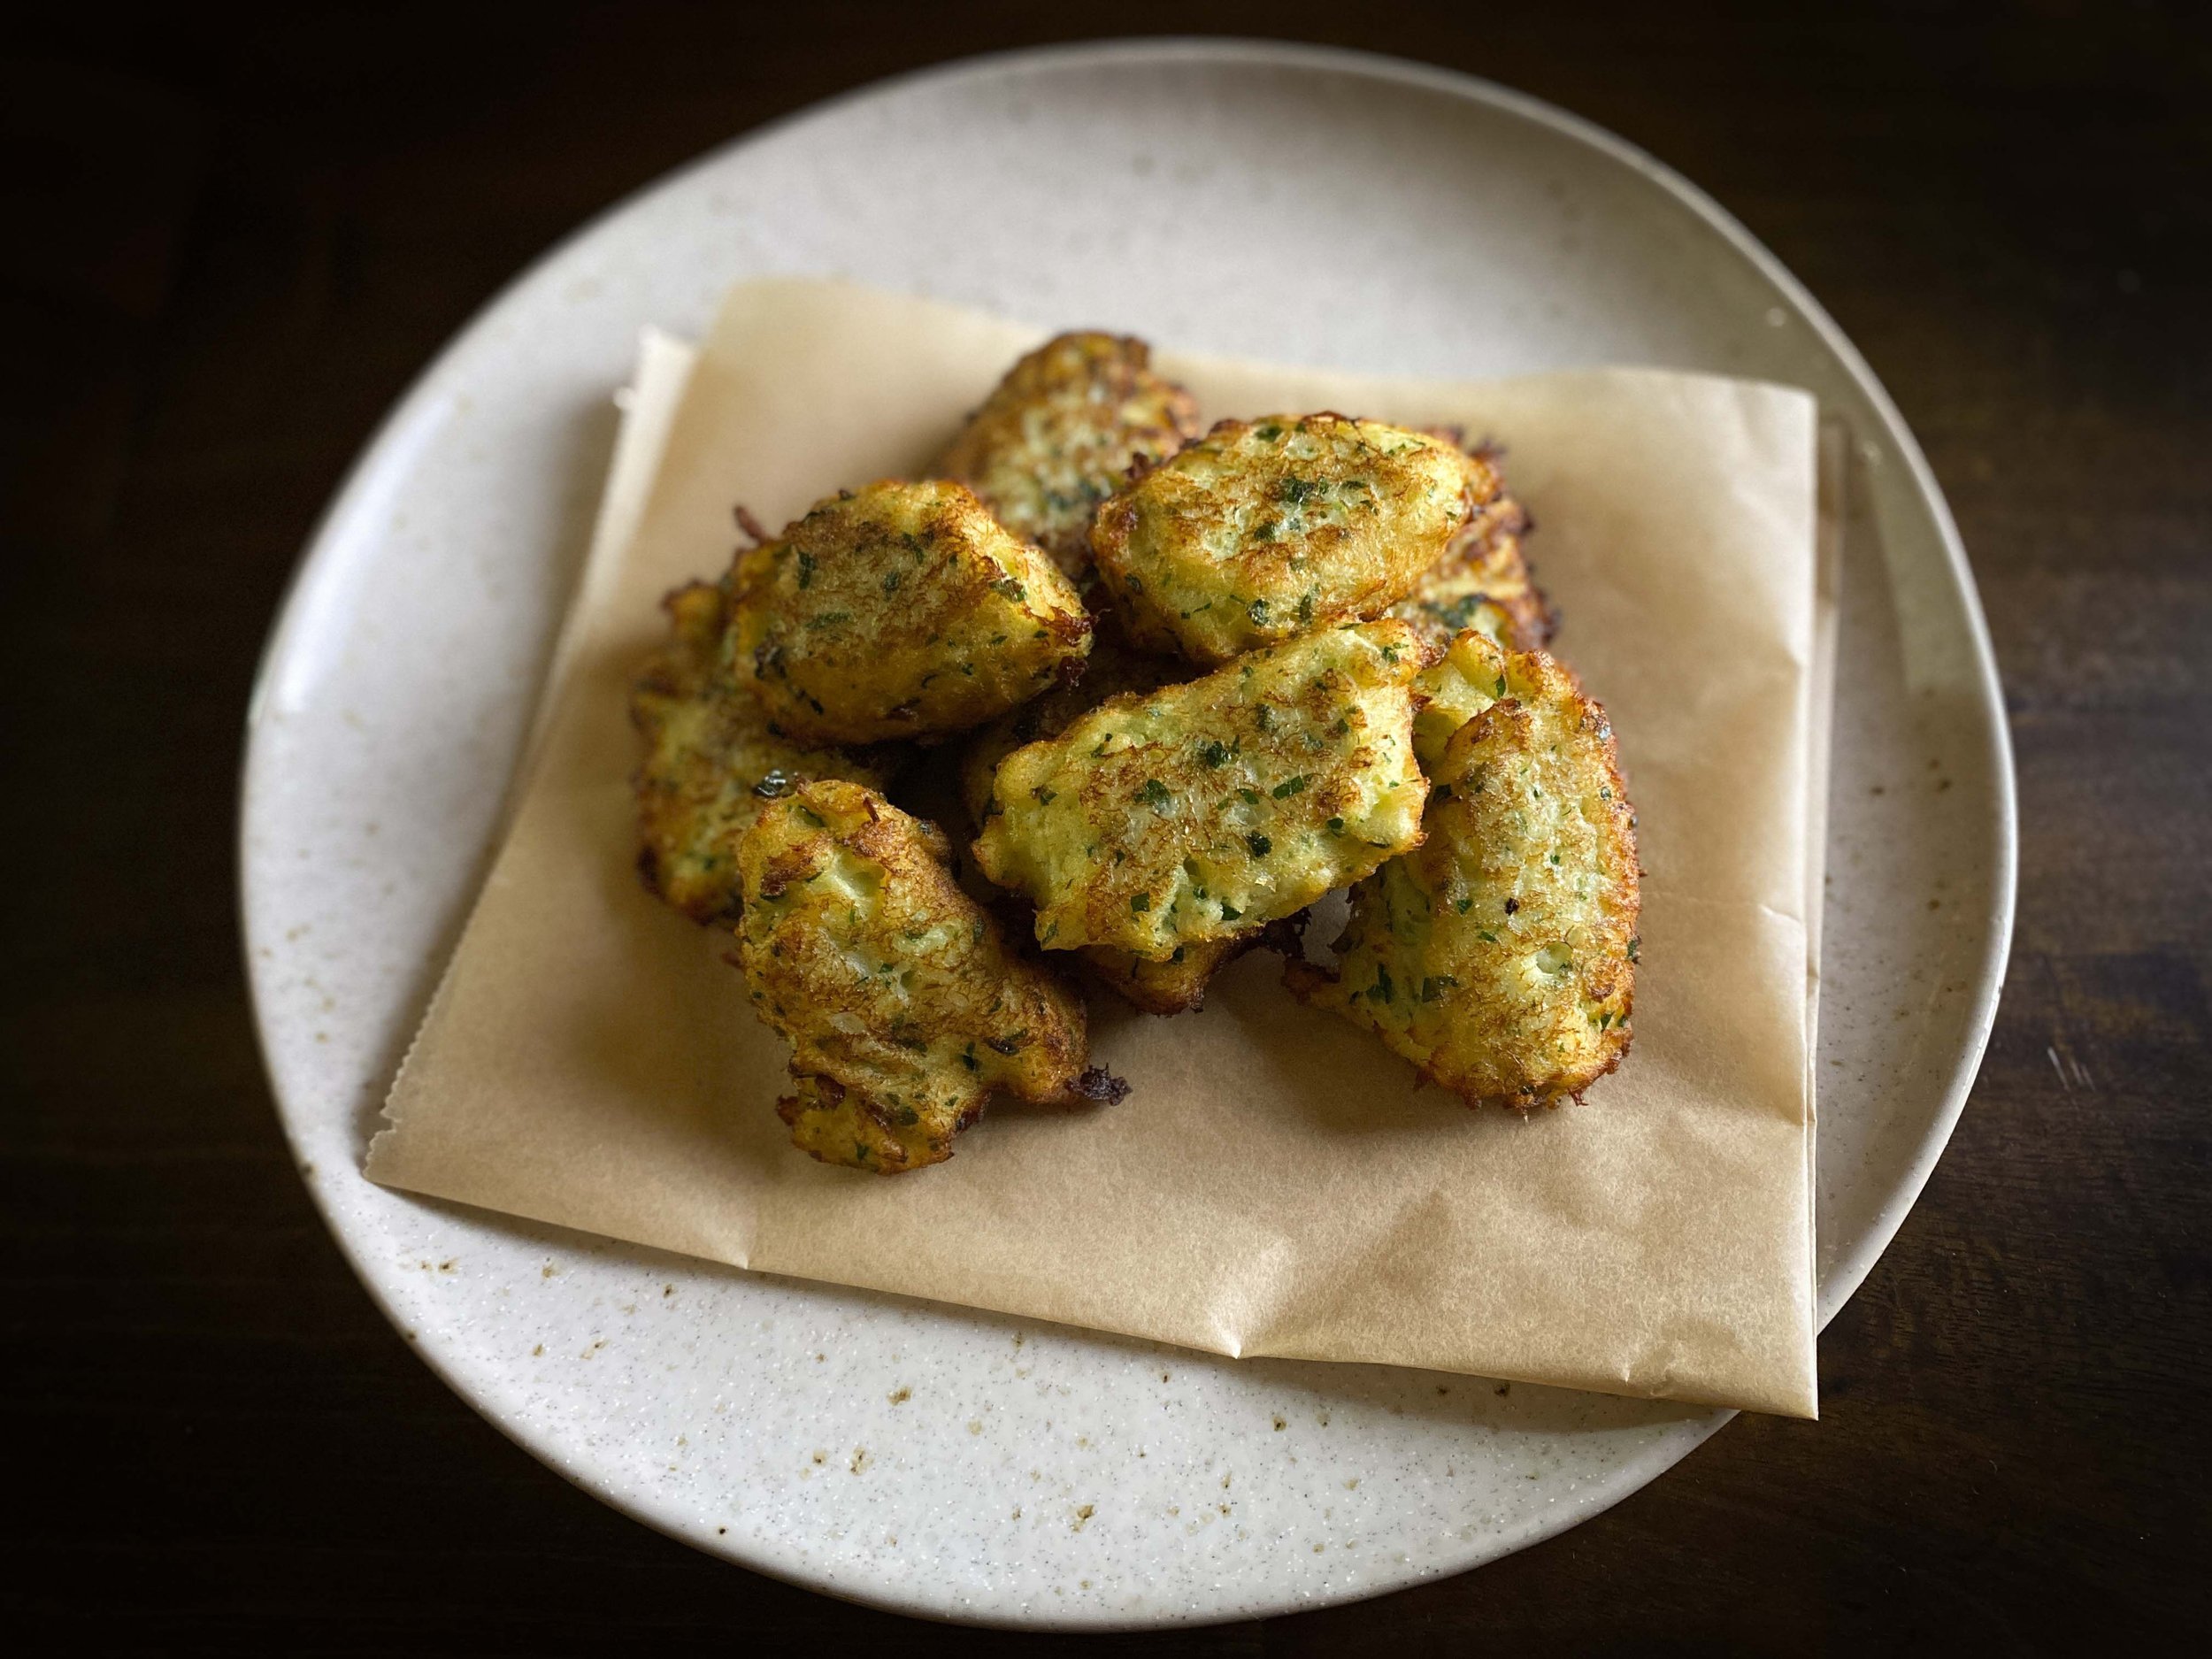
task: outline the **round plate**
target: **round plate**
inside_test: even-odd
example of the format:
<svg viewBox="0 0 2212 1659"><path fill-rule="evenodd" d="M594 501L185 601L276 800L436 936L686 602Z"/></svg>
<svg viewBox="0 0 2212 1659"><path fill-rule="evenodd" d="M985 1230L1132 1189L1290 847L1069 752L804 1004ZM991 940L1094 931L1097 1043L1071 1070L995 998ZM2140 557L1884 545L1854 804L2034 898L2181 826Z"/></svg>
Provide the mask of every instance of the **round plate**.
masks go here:
<svg viewBox="0 0 2212 1659"><path fill-rule="evenodd" d="M387 420L313 538L273 639L253 707L243 806L244 920L261 1032L284 1123L311 1187L362 1279L430 1364L488 1418L580 1486L672 1535L758 1570L875 1605L982 1623L1111 1626L1224 1619L1348 1600L1472 1566L1560 1530L1648 1482L1725 1421L1726 1413L1378 1368L1229 1361L1035 1324L741 1273L375 1188L358 1170L383 1095L485 868L503 795L583 544L641 326L697 333L731 280L771 273L833 273L999 311L1044 326L1110 326L1185 348L1373 370L1460 375L1634 361L1765 377L1812 388L1854 439L1824 962L1818 1191L1823 1317L1851 1293L1900 1224L1948 1135L1985 1042L2009 933L2015 849L2010 767L1992 658L1956 532L1915 443L1865 365L1800 287L1711 201L1617 138L1482 81L1374 58L1280 46L1175 42L1030 52L949 66L841 98L727 147L611 211L543 259L460 334Z"/></svg>

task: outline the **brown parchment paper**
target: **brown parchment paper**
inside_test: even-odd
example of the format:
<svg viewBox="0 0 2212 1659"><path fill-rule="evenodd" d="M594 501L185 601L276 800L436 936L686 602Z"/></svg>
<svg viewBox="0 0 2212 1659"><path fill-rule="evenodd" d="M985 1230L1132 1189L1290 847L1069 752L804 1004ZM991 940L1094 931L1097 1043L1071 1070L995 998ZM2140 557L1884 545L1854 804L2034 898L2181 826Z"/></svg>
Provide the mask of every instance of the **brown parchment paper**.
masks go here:
<svg viewBox="0 0 2212 1659"><path fill-rule="evenodd" d="M1354 1027L1294 1003L1264 953L1233 966L1199 1014L1152 1019L1093 995L1094 1050L1133 1087L1120 1106L1083 1114L997 1108L944 1165L894 1179L823 1166L792 1150L774 1114L786 1049L752 1018L721 935L693 926L645 894L634 874L626 685L661 629L660 594L727 563L735 502L775 526L837 487L919 470L1037 331L963 311L828 282L775 280L734 289L696 357L649 342L598 539L560 647L510 831L392 1094L366 1168L379 1182L750 1268L1022 1314L1223 1353L1388 1363L1808 1416L1815 1414L1809 904L1816 903L1826 690L1817 657L1816 410L1801 391L1653 371L1577 372L1486 383L1371 377L1161 354L1211 418L1327 407L1412 424L1453 423L1509 444L1508 478L1540 525L1531 551L1566 621L1557 647L1610 710L1639 820L1646 875L1633 1051L1583 1102L1530 1118L1467 1111Z"/></svg>

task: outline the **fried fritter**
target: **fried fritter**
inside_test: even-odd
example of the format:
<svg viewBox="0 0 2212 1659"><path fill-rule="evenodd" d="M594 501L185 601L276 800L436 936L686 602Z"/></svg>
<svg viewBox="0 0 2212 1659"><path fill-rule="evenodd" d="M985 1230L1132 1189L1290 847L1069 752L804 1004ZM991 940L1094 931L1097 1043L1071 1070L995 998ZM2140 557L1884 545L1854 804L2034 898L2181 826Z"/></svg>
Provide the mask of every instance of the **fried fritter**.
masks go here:
<svg viewBox="0 0 2212 1659"><path fill-rule="evenodd" d="M739 849L744 891L738 956L757 1015L794 1045L790 1066L800 1093L779 1105L798 1143L820 1160L894 1172L949 1157L952 1136L976 1120L994 1090L1038 1102L1079 1094L1087 1052L1083 1002L1063 980L1011 949L989 916L957 887L947 866L951 849L941 832L859 785L827 780L804 784L764 810Z"/></svg>
<svg viewBox="0 0 2212 1659"><path fill-rule="evenodd" d="M1367 1026L1431 1079L1475 1105L1494 1101L1525 1111L1579 1093L1618 1064L1629 1043L1640 885L1631 806L1625 798L1606 713L1551 657L1536 651L1504 660L1505 695L1453 733L1433 771L1424 843L1356 887L1334 973L1295 957L1286 964L1285 980L1300 998Z"/></svg>
<svg viewBox="0 0 2212 1659"><path fill-rule="evenodd" d="M1385 614L1406 619L1440 644L1462 629L1473 628L1509 650L1525 651L1544 648L1555 630L1555 619L1544 594L1534 583L1521 541L1530 525L1525 511L1510 496L1501 495L1487 503L1454 539L1441 559L1425 574L1410 594Z"/></svg>
<svg viewBox="0 0 2212 1659"><path fill-rule="evenodd" d="M1150 692L1188 672L1186 666L1173 660L1136 652L1119 642L1110 619L1097 633L1080 679L1058 685L971 734L961 754L961 797L972 822L980 826L990 799L993 779L999 763L1016 749L1039 739L1058 735L1070 723L1113 696L1130 692Z"/></svg>
<svg viewBox="0 0 2212 1659"><path fill-rule="evenodd" d="M1097 567L1136 644L1147 649L1182 652L1204 666L1344 620L1374 617L1409 595L1498 487L1487 463L1433 435L1322 412L1222 423L1100 506L1091 535Z"/></svg>
<svg viewBox="0 0 2212 1659"><path fill-rule="evenodd" d="M1164 1017L1193 1011L1203 1005L1206 989L1216 973L1260 941L1263 929L1253 928L1227 938L1195 941L1179 947L1164 960L1152 960L1119 948L1086 946L1079 954L1100 979L1141 1012Z"/></svg>
<svg viewBox="0 0 2212 1659"><path fill-rule="evenodd" d="M840 778L881 787L893 769L885 757L801 746L779 734L756 697L729 681L718 667L727 608L719 585L698 583L674 591L663 602L672 624L671 639L651 657L631 692L631 717L649 747L634 780L641 842L638 866L648 886L680 911L703 924L733 919L740 907L737 849L744 834L771 800L809 779Z"/></svg>
<svg viewBox="0 0 2212 1659"><path fill-rule="evenodd" d="M1432 658L1411 628L1400 621L1336 626L1242 658L1192 683L1120 695L1075 720L1059 735L1020 748L1000 763L974 853L984 873L1035 903L1039 942L1062 949L1105 945L1158 963L1193 945L1236 938L1365 874L1417 842L1426 787L1411 753L1412 679Z"/></svg>
<svg viewBox="0 0 2212 1659"><path fill-rule="evenodd" d="M987 813L997 763L1028 742L1056 735L1075 719L1118 694L1154 691L1174 678L1179 665L1169 659L1136 653L1116 641L1110 626L1098 635L1082 680L1044 694L971 736L962 764L962 795L972 821L979 826ZM1177 949L1167 961L1150 961L1119 949L1100 946L1083 947L1081 954L1101 979L1141 1010L1164 1016L1193 1010L1202 1003L1205 988L1213 973L1258 939L1256 926L1233 939L1194 942Z"/></svg>
<svg viewBox="0 0 2212 1659"><path fill-rule="evenodd" d="M948 1126L941 1113L925 1117L911 1108L883 1108L830 1078L804 1074L794 1077L794 1094L778 1099L777 1114L791 1130L793 1145L820 1162L893 1174L944 1161L951 1156L951 1140L968 1122L955 1120Z"/></svg>
<svg viewBox="0 0 2212 1659"><path fill-rule="evenodd" d="M1088 534L1096 505L1120 487L1133 468L1171 455L1198 433L1195 403L1185 389L1150 370L1148 345L1138 339L1085 332L1061 334L1019 360L971 419L933 470L971 487L1010 531L1044 548L1071 580L1081 585L1091 571Z"/></svg>
<svg viewBox="0 0 2212 1659"><path fill-rule="evenodd" d="M1433 781L1451 738L1468 722L1486 710L1507 692L1507 655L1484 634L1471 628L1454 637L1441 659L1425 670L1415 680L1416 694L1426 700L1416 710L1414 743L1417 760Z"/></svg>
<svg viewBox="0 0 2212 1659"><path fill-rule="evenodd" d="M780 727L810 742L857 743L957 731L982 724L1075 673L1089 646L1091 622L1072 587L1041 550L1005 530L964 485L885 480L823 501L773 539L740 553L731 573L732 618L728 644L733 674L756 691Z"/></svg>

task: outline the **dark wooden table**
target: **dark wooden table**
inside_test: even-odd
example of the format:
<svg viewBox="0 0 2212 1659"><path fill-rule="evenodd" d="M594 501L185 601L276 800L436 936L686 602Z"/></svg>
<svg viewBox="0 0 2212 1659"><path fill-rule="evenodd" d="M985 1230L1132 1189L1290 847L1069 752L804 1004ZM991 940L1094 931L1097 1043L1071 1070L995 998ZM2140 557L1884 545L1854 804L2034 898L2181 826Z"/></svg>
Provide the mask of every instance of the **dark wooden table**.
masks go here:
<svg viewBox="0 0 2212 1659"><path fill-rule="evenodd" d="M931 14L821 1L778 10L540 7L135 21L104 8L51 9L0 67L0 307L4 307L6 938L0 1214L10 1483L0 1629L55 1631L75 1647L502 1647L867 1641L961 1652L1008 1643L848 1608L695 1555L600 1506L518 1451L445 1389L383 1323L328 1240L280 1145L246 1010L234 917L234 794L249 676L281 585L321 504L389 399L495 287L583 217L700 150L828 93L932 59L1087 31L1010 3ZM1864 350L1925 443L1973 554L2004 672L2019 762L2023 833L2018 934L1996 1033L1962 1129L1899 1240L1822 1341L1824 1421L1746 1419L1609 1514L1511 1560L1375 1602L1255 1624L1101 1643L1207 1651L1755 1649L1993 1644L2027 1650L2208 1624L2208 970L2212 968L2212 31L2154 5L1507 8L1280 4L1209 11L1210 33L1287 33L1429 58L1528 88L1620 131L1709 188L1801 275ZM1190 27L1186 9L1124 3L1105 19L1120 33Z"/></svg>

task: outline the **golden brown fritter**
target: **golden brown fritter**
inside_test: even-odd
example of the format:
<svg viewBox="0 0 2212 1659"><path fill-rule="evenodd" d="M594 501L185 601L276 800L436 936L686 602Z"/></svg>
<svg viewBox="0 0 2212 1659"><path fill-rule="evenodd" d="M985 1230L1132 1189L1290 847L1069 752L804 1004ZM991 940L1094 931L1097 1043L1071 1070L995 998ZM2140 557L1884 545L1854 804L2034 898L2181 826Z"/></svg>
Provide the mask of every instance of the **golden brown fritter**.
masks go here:
<svg viewBox="0 0 2212 1659"><path fill-rule="evenodd" d="M830 1078L800 1074L794 1079L794 1094L778 1099L777 1114L791 1130L793 1145L821 1162L892 1174L943 1161L951 1156L951 1140L966 1123L955 1120L949 1125L941 1112L926 1117L909 1108L883 1108Z"/></svg>
<svg viewBox="0 0 2212 1659"><path fill-rule="evenodd" d="M1100 631L1082 680L1046 693L971 736L962 763L962 795L972 822L980 826L988 810L997 765L1006 756L1033 741L1058 735L1072 721L1113 696L1130 692L1150 692L1170 682L1184 666L1169 659L1137 653L1118 643L1110 625ZM1257 926L1233 939L1201 941L1178 948L1168 960L1150 961L1118 948L1086 946L1080 953L1102 981L1141 1010L1164 1016L1196 1010L1212 974L1258 939Z"/></svg>
<svg viewBox="0 0 2212 1659"><path fill-rule="evenodd" d="M1470 628L1455 636L1442 657L1424 671L1415 680L1416 694L1425 700L1416 710L1414 741L1417 760L1433 780L1452 737L1468 722L1488 709L1507 689L1507 655L1482 633Z"/></svg>
<svg viewBox="0 0 2212 1659"><path fill-rule="evenodd" d="M1192 683L1118 696L1000 762L975 854L984 873L1035 903L1039 942L1061 949L1102 945L1160 963L1194 944L1228 940L1294 912L1417 843L1426 787L1411 752L1412 680L1431 657L1407 624L1383 621L1335 627L1244 657Z"/></svg>
<svg viewBox="0 0 2212 1659"><path fill-rule="evenodd" d="M1056 735L1075 719L1112 697L1128 692L1149 692L1188 673L1187 666L1174 660L1140 653L1121 643L1110 618L1096 634L1080 678L1056 687L970 734L961 753L961 797L972 823L980 826L990 798L995 771L1007 755L1033 741Z"/></svg>
<svg viewBox="0 0 2212 1659"><path fill-rule="evenodd" d="M1510 497L1501 494L1484 507L1454 539L1441 559L1425 574L1410 594L1386 613L1409 621L1440 644L1463 629L1473 628L1509 650L1528 651L1547 646L1555 628L1555 618L1542 591L1535 584L1525 556L1522 539L1529 526L1525 511Z"/></svg>
<svg viewBox="0 0 2212 1659"><path fill-rule="evenodd" d="M1205 666L1347 619L1374 617L1410 593L1497 488L1486 462L1433 435L1322 412L1223 423L1100 506L1091 537L1098 569L1135 643L1145 649L1181 652Z"/></svg>
<svg viewBox="0 0 2212 1659"><path fill-rule="evenodd" d="M910 817L864 787L829 780L805 784L765 808L739 850L743 883L738 959L758 1016L790 1042L800 1094L779 1106L798 1143L820 1160L892 1172L949 1157L952 1135L976 1120L994 1090L1038 1102L1079 1094L1087 1045L1081 999L1058 978L1011 949L991 918L958 888L947 867L951 848L935 826Z"/></svg>
<svg viewBox="0 0 2212 1659"><path fill-rule="evenodd" d="M1475 1104L1495 1101L1523 1110L1577 1094L1618 1064L1629 1044L1640 891L1632 812L1624 795L1607 716L1560 664L1540 651L1505 659L1506 695L1453 733L1434 771L1424 843L1356 887L1334 974L1297 958L1286 964L1286 981L1301 998L1368 1026L1433 1081Z"/></svg>
<svg viewBox="0 0 2212 1659"><path fill-rule="evenodd" d="M1091 570L1088 534L1096 505L1120 487L1134 466L1165 458L1198 434L1195 403L1185 389L1150 370L1148 345L1138 339L1085 332L1061 334L1019 360L971 419L933 471L970 486L1010 531L1044 548L1071 580L1082 585Z"/></svg>
<svg viewBox="0 0 2212 1659"><path fill-rule="evenodd" d="M703 924L734 918L740 906L737 850L741 840L769 801L812 778L841 778L881 787L892 771L887 757L805 747L780 736L752 694L730 683L718 668L726 611L720 587L699 582L677 590L663 601L672 622L672 638L651 657L631 692L632 719L648 741L648 754L633 779L642 844L638 864L647 885L680 911Z"/></svg>
<svg viewBox="0 0 2212 1659"><path fill-rule="evenodd" d="M780 727L809 742L856 743L960 731L984 723L1075 673L1089 647L1091 624L1074 590L1042 551L1007 532L964 485L885 480L825 500L773 539L740 553L730 576L732 621L728 639L733 674L753 688Z"/></svg>
<svg viewBox="0 0 2212 1659"><path fill-rule="evenodd" d="M1165 960L1151 960L1125 949L1102 946L1086 946L1079 954L1099 979L1140 1011L1164 1017L1194 1010L1202 1006L1207 987L1216 972L1261 941L1262 928L1253 928L1228 938L1195 941L1176 948Z"/></svg>

